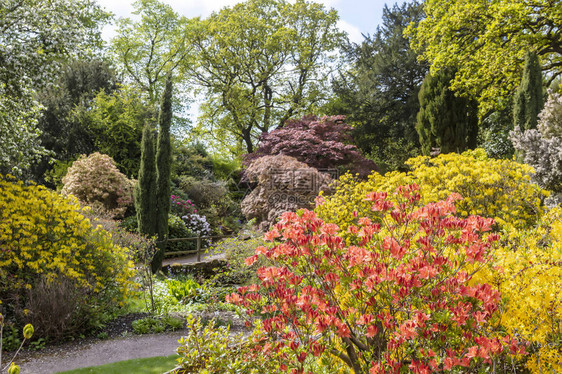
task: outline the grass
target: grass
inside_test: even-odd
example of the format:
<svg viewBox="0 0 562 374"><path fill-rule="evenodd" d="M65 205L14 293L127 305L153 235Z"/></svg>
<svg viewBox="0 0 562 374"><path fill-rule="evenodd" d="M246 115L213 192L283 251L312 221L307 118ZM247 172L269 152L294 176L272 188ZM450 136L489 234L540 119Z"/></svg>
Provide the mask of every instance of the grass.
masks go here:
<svg viewBox="0 0 562 374"><path fill-rule="evenodd" d="M58 373L61 374L121 374L125 373L146 374L162 374L174 368L177 364L176 359L178 358L177 354L165 357L163 356L158 357L134 359L93 367L83 368Z"/></svg>

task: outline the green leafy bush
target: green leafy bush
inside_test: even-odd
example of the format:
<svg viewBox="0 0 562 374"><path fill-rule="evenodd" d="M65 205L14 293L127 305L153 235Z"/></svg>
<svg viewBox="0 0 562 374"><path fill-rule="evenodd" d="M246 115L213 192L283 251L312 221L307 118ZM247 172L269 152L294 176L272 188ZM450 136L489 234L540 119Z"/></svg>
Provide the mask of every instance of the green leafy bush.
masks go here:
<svg viewBox="0 0 562 374"><path fill-rule="evenodd" d="M196 237L197 234L189 230L186 226L185 222L181 218L174 215L169 215L168 220L168 239ZM195 251L197 248L197 240L187 240L185 241L168 242L167 251L175 252L176 251Z"/></svg>
<svg viewBox="0 0 562 374"><path fill-rule="evenodd" d="M219 253L224 253L227 261L227 271L217 274L217 281L223 284L242 284L255 280L255 270L264 264L263 259L251 266L247 266L244 261L255 253L256 247L267 245L263 238L263 234L259 231L254 229L246 229L241 231L237 237L224 239L215 244L213 250Z"/></svg>
<svg viewBox="0 0 562 374"><path fill-rule="evenodd" d="M229 326L217 327L214 321L210 321L205 327L200 318L196 319L191 315L187 320L188 330L186 336L182 337L177 352L180 356L178 367L171 372L175 374L197 374L201 373L218 374L233 374L238 373L251 374L266 373L270 374L281 373L278 363L259 353L251 354L252 349L255 344L251 338L246 341L242 334L231 336ZM254 358L248 361L249 356Z"/></svg>
<svg viewBox="0 0 562 374"><path fill-rule="evenodd" d="M176 279L168 279L166 282L171 295L179 302L186 302L192 299L197 296L197 291L200 285L192 279L188 278L184 280Z"/></svg>

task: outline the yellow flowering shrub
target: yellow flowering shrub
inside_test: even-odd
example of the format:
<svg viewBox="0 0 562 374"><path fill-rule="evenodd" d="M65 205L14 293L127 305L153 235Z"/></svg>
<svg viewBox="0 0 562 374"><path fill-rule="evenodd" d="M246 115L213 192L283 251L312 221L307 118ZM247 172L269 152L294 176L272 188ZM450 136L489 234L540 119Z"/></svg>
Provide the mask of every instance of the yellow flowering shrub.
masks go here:
<svg viewBox="0 0 562 374"><path fill-rule="evenodd" d="M71 283L75 289L80 289L82 300L92 307L101 303L118 304L126 297L133 273L133 265L129 258L127 249L113 245L110 235L100 228L93 228L89 220L80 215L80 207L75 199L64 197L41 186L25 184L12 178L0 175L0 298L8 302L24 298L41 282L48 284Z"/></svg>
<svg viewBox="0 0 562 374"><path fill-rule="evenodd" d="M496 321L499 330L529 342L528 355L520 357L520 363L533 373L562 373L562 208L555 208L546 213L540 201L549 194L530 181L531 167L508 160L489 159L481 149L458 154L445 154L435 158L419 157L408 160L410 171L406 173L394 172L383 175L374 173L365 182L348 175L341 176L335 194L318 198L324 202L316 207L316 212L326 221L337 224L343 232L360 217L373 215L370 202L365 200L367 193L377 191L392 193L397 186L412 183L419 184L423 204L444 199L453 192L459 193L464 199L456 202L457 215L463 217L473 214L493 218L497 223L496 230L502 232L502 239L491 260L485 267L477 269L473 282L492 284L500 292L502 299Z"/></svg>
<svg viewBox="0 0 562 374"><path fill-rule="evenodd" d="M477 149L458 154L454 153L444 154L434 158L423 156L410 159L405 163L411 168L407 173L395 171L384 175L373 172L365 182L349 174L341 176L335 193L325 198L325 203L315 209L320 217L329 222L338 224L344 231L353 220L354 210L360 217L366 216L370 209L370 203L364 200L367 192L382 191L392 193L399 186L415 183L419 185L424 204L446 199L453 192L459 193L464 199L456 203L458 214L462 217L477 215L492 218L502 227L506 222L518 228L534 225L543 213L541 199L549 194L530 181L530 175L534 172L531 167L511 160L489 159L483 149Z"/></svg>
<svg viewBox="0 0 562 374"><path fill-rule="evenodd" d="M528 347L529 354L526 359L526 366L532 373L562 373L562 367L562 208L558 207L547 213L536 227L525 230L517 229L510 225L504 228L504 243L494 254L494 259L490 266L476 273L474 280L478 282L486 282L497 288L502 294L500 325L510 334L518 335L532 344Z"/></svg>

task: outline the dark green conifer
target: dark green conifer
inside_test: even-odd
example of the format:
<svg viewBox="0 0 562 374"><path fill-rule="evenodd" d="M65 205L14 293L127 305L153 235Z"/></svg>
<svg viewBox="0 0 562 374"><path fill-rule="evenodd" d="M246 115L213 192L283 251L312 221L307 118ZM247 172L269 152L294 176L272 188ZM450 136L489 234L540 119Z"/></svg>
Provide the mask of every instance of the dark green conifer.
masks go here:
<svg viewBox="0 0 562 374"><path fill-rule="evenodd" d="M461 152L471 148L475 148L478 131L477 107L475 101L462 97L457 97L449 88L450 82L454 76L452 71L445 69L440 71L434 76L428 74L422 84L419 94L420 109L417 115L416 129L418 133L423 154L430 155L433 149L439 149L440 153Z"/></svg>
<svg viewBox="0 0 562 374"><path fill-rule="evenodd" d="M533 52L528 52L526 56L524 70L522 79L514 98L514 107L513 111L514 123L514 127L517 126L523 131L529 129L533 129L537 127L538 115L544 106L543 84L542 73L537 54Z"/></svg>
<svg viewBox="0 0 562 374"><path fill-rule="evenodd" d="M155 131L149 123L145 123L143 130L141 149L141 160L138 181L135 187L135 205L137 214L138 226L139 232L151 236L157 234L156 207L156 176L155 153Z"/></svg>
<svg viewBox="0 0 562 374"><path fill-rule="evenodd" d="M172 84L171 75L168 75L161 103L158 122L159 122L159 128L156 157L157 174L156 179L156 205L157 229L159 245L159 250L155 256L152 263L152 269L154 273L161 268L165 250L167 244L168 226L168 216L170 209L170 184L171 162L171 151L170 130L172 118Z"/></svg>

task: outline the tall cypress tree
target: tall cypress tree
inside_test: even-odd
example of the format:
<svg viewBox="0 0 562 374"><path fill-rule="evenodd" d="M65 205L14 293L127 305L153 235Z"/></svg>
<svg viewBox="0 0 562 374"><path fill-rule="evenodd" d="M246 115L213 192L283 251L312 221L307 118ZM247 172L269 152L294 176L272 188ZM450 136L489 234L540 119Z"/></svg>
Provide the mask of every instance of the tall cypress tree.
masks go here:
<svg viewBox="0 0 562 374"><path fill-rule="evenodd" d="M423 154L429 156L433 148L439 148L441 153L462 152L467 149L475 147L478 133L478 126L477 107L475 101L462 97L457 97L449 88L450 82L454 76L454 72L449 69L440 70L435 76L428 74L422 84L419 94L420 110L417 115L416 129L418 133Z"/></svg>
<svg viewBox="0 0 562 374"><path fill-rule="evenodd" d="M533 129L537 127L538 115L544 106L544 100L542 80L542 73L537 54L533 52L528 52L526 56L524 70L522 79L514 98L514 107L513 111L514 123L514 127L518 126L522 130Z"/></svg>
<svg viewBox="0 0 562 374"><path fill-rule="evenodd" d="M145 234L152 236L157 233L156 208L156 176L154 130L152 126L146 123L143 129L141 148L141 160L138 181L135 187L135 204L137 215L139 232Z"/></svg>
<svg viewBox="0 0 562 374"><path fill-rule="evenodd" d="M172 80L170 74L167 78L164 92L162 98L158 121L159 123L159 131L157 144L156 163L157 168L156 183L156 191L157 229L159 245L159 250L155 256L152 263L152 269L154 273L161 268L165 250L167 244L168 226L168 216L170 209L170 184L171 162L171 152L170 129L172 117Z"/></svg>

